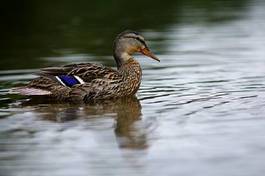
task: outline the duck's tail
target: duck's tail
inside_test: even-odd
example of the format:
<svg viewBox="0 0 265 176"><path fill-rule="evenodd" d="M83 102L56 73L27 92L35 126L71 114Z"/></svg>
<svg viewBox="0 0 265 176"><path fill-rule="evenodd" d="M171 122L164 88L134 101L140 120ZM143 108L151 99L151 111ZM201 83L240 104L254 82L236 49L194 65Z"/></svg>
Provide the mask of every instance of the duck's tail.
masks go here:
<svg viewBox="0 0 265 176"><path fill-rule="evenodd" d="M29 87L19 87L11 89L9 93L12 94L17 94L29 96L40 96L49 95L53 94L49 91L41 89Z"/></svg>

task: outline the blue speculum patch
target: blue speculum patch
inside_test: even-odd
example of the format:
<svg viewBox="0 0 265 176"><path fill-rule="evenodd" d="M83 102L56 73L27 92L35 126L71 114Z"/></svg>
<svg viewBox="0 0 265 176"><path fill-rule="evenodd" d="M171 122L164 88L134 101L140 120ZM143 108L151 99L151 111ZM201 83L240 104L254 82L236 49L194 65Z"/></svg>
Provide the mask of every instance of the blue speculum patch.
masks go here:
<svg viewBox="0 0 265 176"><path fill-rule="evenodd" d="M74 76L65 75L61 75L57 77L66 85L66 86L71 87L77 84L81 84L80 83Z"/></svg>

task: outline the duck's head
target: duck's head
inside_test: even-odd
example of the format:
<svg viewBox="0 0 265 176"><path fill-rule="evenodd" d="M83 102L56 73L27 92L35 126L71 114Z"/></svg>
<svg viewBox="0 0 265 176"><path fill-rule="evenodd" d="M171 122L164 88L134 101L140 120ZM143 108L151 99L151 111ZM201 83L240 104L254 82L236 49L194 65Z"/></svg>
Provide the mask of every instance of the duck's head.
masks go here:
<svg viewBox="0 0 265 176"><path fill-rule="evenodd" d="M117 63L118 67L129 59L132 58L132 54L139 52L155 60L160 61L150 50L147 45L143 36L136 32L132 31L124 31L117 36L114 42L114 57Z"/></svg>

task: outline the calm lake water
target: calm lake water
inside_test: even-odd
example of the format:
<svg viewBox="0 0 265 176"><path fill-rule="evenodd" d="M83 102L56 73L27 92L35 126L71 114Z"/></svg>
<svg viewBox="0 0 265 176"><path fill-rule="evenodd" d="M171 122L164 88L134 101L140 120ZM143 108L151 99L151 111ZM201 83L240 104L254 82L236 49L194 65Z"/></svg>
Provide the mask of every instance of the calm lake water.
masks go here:
<svg viewBox="0 0 265 176"><path fill-rule="evenodd" d="M233 175L260 176L265 174L265 22L265 2L244 0L188 1L151 1L122 1L108 2L104 1L90 2L83 1L77 2L39 2L31 1L4 4L1 17L4 24L1 28L0 71L0 176L41 176L94 175L98 176L109 175L138 175L151 176L155 175L216 176ZM52 104L41 101L31 101L26 97L9 95L8 91L12 87L25 84L36 76L32 74L42 67L61 65L74 62L93 62L115 67L112 57L112 43L117 33L127 28L139 31L144 35L154 53L161 59L159 63L142 56L135 56L143 67L143 79L137 97L93 106L87 105Z"/></svg>

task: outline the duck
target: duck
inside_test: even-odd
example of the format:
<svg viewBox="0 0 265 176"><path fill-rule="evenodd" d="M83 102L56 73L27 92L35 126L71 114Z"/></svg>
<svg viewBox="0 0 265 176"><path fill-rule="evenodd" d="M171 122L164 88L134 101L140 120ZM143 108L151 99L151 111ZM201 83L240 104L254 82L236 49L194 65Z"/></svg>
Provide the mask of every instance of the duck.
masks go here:
<svg viewBox="0 0 265 176"><path fill-rule="evenodd" d="M58 101L92 103L101 101L133 96L134 96L140 87L142 76L142 70L140 64L132 55L136 53L140 53L148 57L160 62L159 58L154 55L147 45L143 36L137 32L128 30L127 30L117 35L114 41L113 48L113 56L117 67L116 69L93 63L86 63L70 64L58 67L48 67L42 69L37 73L38 77L32 80L25 86L15 88L15 92L20 95L36 97L37 96L42 96Z"/></svg>

